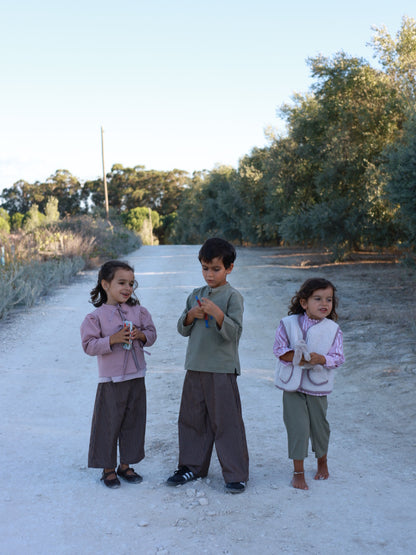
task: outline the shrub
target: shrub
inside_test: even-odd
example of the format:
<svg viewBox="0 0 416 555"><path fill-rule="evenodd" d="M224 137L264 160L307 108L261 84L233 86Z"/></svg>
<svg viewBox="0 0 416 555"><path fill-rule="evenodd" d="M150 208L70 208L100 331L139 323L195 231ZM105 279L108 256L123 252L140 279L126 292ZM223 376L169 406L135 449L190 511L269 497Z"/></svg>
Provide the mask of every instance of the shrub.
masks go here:
<svg viewBox="0 0 416 555"><path fill-rule="evenodd" d="M137 207L128 211L123 217L124 226L140 235L144 244L155 244L157 241L153 233L154 229L159 227L160 219L159 213L146 207Z"/></svg>
<svg viewBox="0 0 416 555"><path fill-rule="evenodd" d="M0 231L0 244L5 250L5 266L0 266L0 320L15 306L32 306L38 298L49 293L59 285L69 283L77 272L86 267L93 267L106 259L114 258L141 247L140 237L123 226L87 216L68 218L52 224L34 228L33 230L11 235Z"/></svg>
<svg viewBox="0 0 416 555"><path fill-rule="evenodd" d="M8 214L7 211L0 207L0 232L10 233L10 219Z"/></svg>
<svg viewBox="0 0 416 555"><path fill-rule="evenodd" d="M83 259L79 257L73 258L65 258L43 262L36 261L28 264L12 264L7 267L0 268L0 319L4 317L14 306L21 305L28 307L33 306L39 297L49 294L53 289L62 284L66 284L70 283L74 275L86 266Z"/></svg>
<svg viewBox="0 0 416 555"><path fill-rule="evenodd" d="M19 212L15 212L10 218L11 227L13 231L17 231L23 228L24 215Z"/></svg>
<svg viewBox="0 0 416 555"><path fill-rule="evenodd" d="M45 215L40 212L37 204L33 204L25 215L24 219L23 224L25 231L32 231L44 223L46 219Z"/></svg>

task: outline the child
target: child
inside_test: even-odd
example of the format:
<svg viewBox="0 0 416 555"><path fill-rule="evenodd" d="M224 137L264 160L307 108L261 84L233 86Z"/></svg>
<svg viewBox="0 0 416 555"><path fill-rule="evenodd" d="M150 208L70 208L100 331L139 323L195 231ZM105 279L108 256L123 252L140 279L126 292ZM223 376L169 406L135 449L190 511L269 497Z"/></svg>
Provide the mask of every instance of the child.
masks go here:
<svg viewBox="0 0 416 555"><path fill-rule="evenodd" d="M282 319L276 333L273 351L277 359L275 386L283 390L283 410L284 422L287 430L289 458L294 460L293 487L304 490L308 489L304 476L304 460L308 455L309 436L317 461L316 480L325 480L329 477L327 457L330 429L326 418L327 408L327 395L332 391L334 378L334 369L340 366L344 361L342 332L335 322L337 318L336 309L337 304L336 289L331 282L322 278L311 278L306 281L291 300L288 316Z"/></svg>
<svg viewBox="0 0 416 555"><path fill-rule="evenodd" d="M207 285L194 290L188 297L185 309L178 321L178 330L181 335L189 337L185 362L186 373L184 382L178 423L179 439L179 469L167 479L167 485L176 486L198 478L207 476L214 442L228 493L240 493L244 491L248 475L249 461L237 379L240 372L238 345L242 330L243 300L242 295L226 281L233 268L236 255L233 245L220 238L211 238L206 241L200 249L198 257L202 267L202 273Z"/></svg>
<svg viewBox="0 0 416 555"><path fill-rule="evenodd" d="M124 262L112 260L105 263L99 271L97 284L91 292L91 302L97 309L86 316L81 326L82 347L88 355L97 356L98 362L99 378L92 422L88 460L88 467L104 469L101 479L108 488L120 487L120 482L117 475L129 483L140 483L143 478L128 465L140 462L144 457L144 444L146 417L146 392L144 378L146 371L143 345L150 346L156 341L156 330L149 312L142 306L134 295L136 284L133 268ZM120 462L116 473L117 453L117 440L119 444Z"/></svg>

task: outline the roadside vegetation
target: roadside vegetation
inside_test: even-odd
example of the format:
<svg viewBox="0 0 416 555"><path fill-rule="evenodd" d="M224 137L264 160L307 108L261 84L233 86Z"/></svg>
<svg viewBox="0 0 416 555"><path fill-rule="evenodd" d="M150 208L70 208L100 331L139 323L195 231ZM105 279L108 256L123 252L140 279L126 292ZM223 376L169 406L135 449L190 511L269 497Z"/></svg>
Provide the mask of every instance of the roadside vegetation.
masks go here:
<svg viewBox="0 0 416 555"><path fill-rule="evenodd" d="M8 231L4 229L0 230L0 319L5 317L16 306L31 307L43 296L51 293L59 285L69 284L80 270L94 267L104 260L122 255L140 247L141 243L140 236L119 223L112 223L99 217L83 216L60 219L56 211L51 221L40 212L32 209L29 216L23 219L23 228ZM57 202L51 201L46 205L49 209ZM45 211L51 218L51 212Z"/></svg>
<svg viewBox="0 0 416 555"><path fill-rule="evenodd" d="M416 20L405 16L395 36L391 36L385 27L375 28L370 43L375 64L340 51L330 58L318 56L308 60L313 83L308 93L294 95L291 103L280 107L279 115L286 123L286 133L268 132L269 144L242 156L237 168L222 166L189 174L179 169L168 171L147 170L144 166L125 167L115 163L106 177L110 213L104 217L102 208L105 203L103 178L82 182L67 170L58 170L43 182L30 183L20 180L0 193L0 318L16 303L29 305L53 286L47 282L56 274L57 283L64 283L81 268L93 265L102 259L128 253L140 244L201 243L209 236L218 235L240 245L287 246L324 249L332 261L342 261L364 252L395 254L396 258L415 263L416 252Z"/></svg>

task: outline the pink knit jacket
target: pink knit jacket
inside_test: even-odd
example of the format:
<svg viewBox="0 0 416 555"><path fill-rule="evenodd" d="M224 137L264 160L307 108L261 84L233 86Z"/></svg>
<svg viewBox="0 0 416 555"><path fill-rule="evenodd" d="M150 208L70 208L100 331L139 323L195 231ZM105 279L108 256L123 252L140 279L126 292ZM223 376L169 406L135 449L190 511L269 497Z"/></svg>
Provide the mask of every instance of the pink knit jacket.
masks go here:
<svg viewBox="0 0 416 555"><path fill-rule="evenodd" d="M99 376L111 378L139 372L139 377L143 377L146 372L146 365L142 341L134 340L130 350L124 349L121 343L110 346L110 336L122 329L124 319L130 321L146 336L146 347L153 345L157 337L156 330L150 314L147 309L139 305L131 306L124 303L120 305L112 305L104 304L85 317L80 329L83 349L88 355L97 356Z"/></svg>

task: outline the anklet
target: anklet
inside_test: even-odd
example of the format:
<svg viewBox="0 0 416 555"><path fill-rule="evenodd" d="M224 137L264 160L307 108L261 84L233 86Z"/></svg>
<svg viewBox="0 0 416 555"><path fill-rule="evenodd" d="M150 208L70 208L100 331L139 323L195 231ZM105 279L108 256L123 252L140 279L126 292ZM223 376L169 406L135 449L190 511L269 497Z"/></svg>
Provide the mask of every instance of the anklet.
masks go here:
<svg viewBox="0 0 416 555"><path fill-rule="evenodd" d="M297 472L295 471L292 473L295 475L299 475L304 474L304 471Z"/></svg>

